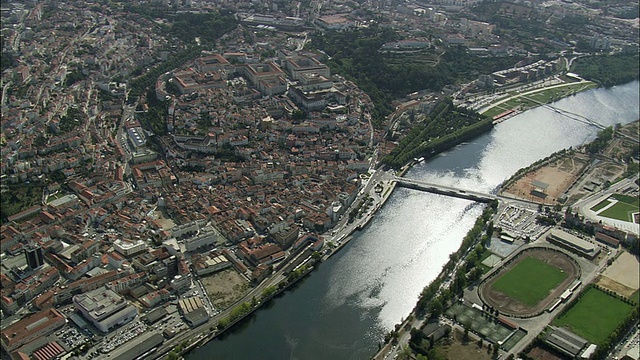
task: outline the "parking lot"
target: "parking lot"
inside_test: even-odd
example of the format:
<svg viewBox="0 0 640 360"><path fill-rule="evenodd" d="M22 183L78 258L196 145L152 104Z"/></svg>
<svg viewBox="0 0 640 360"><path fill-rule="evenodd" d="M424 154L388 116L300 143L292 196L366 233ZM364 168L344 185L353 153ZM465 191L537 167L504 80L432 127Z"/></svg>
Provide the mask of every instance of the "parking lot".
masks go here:
<svg viewBox="0 0 640 360"><path fill-rule="evenodd" d="M55 335L60 339L59 343L68 351L86 342L89 338L88 333L84 333L80 330L72 326L68 326L56 332Z"/></svg>
<svg viewBox="0 0 640 360"><path fill-rule="evenodd" d="M519 206L509 205L500 213L498 220L498 226L510 233L517 236L523 237L523 238L528 236L532 239L537 238L546 228L536 223L537 211Z"/></svg>
<svg viewBox="0 0 640 360"><path fill-rule="evenodd" d="M147 326L139 320L135 320L130 324L116 331L111 335L104 338L100 351L104 353L108 353L121 346L139 335L147 330Z"/></svg>

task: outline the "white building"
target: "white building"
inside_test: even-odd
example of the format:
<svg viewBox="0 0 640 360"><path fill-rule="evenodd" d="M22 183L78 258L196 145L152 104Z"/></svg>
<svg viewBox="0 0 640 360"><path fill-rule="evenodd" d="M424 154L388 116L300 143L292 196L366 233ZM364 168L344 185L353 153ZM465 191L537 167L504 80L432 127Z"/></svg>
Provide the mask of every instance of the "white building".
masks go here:
<svg viewBox="0 0 640 360"><path fill-rule="evenodd" d="M92 291L74 296L73 301L75 308L89 321L98 329L107 334L116 327L131 321L137 316L137 311L135 307L131 305L121 296L114 291L105 287L103 287Z"/></svg>
<svg viewBox="0 0 640 360"><path fill-rule="evenodd" d="M217 230L212 226L206 226L200 233L193 237L189 238L184 241L185 250L189 252L193 251L201 247L212 245L220 242L224 242L223 238Z"/></svg>
<svg viewBox="0 0 640 360"><path fill-rule="evenodd" d="M147 246L145 242L139 239L135 241L130 241L118 239L113 244L115 250L126 257L130 256L145 250Z"/></svg>

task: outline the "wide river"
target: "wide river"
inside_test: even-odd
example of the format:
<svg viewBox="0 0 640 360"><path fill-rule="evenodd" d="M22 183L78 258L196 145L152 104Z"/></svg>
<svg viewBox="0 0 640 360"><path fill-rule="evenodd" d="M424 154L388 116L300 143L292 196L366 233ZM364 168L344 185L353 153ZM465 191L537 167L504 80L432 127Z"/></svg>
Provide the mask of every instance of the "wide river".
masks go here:
<svg viewBox="0 0 640 360"><path fill-rule="evenodd" d="M364 231L357 233L349 244L292 289L273 301L223 337L189 353L186 359L369 359L376 351L385 334L411 312L422 289L436 277L452 252L457 250L464 236L482 211L482 206L469 201L398 188ZM544 108L535 108L497 125L491 132L458 147L410 170L407 177L473 190L489 192L518 170L558 150L578 145L595 138L598 129L563 116ZM588 117L604 125L630 122L639 119L639 82L635 81L618 87L590 90L556 102L553 106Z"/></svg>

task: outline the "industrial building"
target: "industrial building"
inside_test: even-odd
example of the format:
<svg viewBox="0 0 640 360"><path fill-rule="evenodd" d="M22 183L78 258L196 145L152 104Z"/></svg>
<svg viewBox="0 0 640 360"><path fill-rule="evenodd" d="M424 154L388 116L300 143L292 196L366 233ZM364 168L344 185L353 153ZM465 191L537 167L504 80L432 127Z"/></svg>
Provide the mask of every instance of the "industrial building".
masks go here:
<svg viewBox="0 0 640 360"><path fill-rule="evenodd" d="M159 346L164 342L163 336L157 332L148 332L141 335L133 341L117 349L110 354L111 358L115 360L125 360L144 359L146 353Z"/></svg>
<svg viewBox="0 0 640 360"><path fill-rule="evenodd" d="M600 248L596 245L559 229L552 229L550 233L547 237L548 241L563 247L573 252L590 259L594 259L600 251Z"/></svg>
<svg viewBox="0 0 640 360"><path fill-rule="evenodd" d="M193 265L194 271L199 275L197 276L202 276L222 270L232 266L232 264L225 256L218 254L210 254L210 255L193 260L192 267Z"/></svg>
<svg viewBox="0 0 640 360"><path fill-rule="evenodd" d="M186 321L190 326L195 327L201 325L209 320L209 316L205 308L201 298L195 296L185 299L179 300L179 308Z"/></svg>
<svg viewBox="0 0 640 360"><path fill-rule="evenodd" d="M592 344L588 346L589 342L575 334L563 328L557 327L550 327L550 331L545 340L548 345L564 354L568 355L572 358L575 358L584 353L592 354L595 350L596 346Z"/></svg>
<svg viewBox="0 0 640 360"><path fill-rule="evenodd" d="M8 353L10 353L26 344L39 338L48 335L53 332L62 327L66 324L66 320L64 316L54 308L49 309L38 312L28 316L17 322L4 328L0 334L0 339L3 349Z"/></svg>

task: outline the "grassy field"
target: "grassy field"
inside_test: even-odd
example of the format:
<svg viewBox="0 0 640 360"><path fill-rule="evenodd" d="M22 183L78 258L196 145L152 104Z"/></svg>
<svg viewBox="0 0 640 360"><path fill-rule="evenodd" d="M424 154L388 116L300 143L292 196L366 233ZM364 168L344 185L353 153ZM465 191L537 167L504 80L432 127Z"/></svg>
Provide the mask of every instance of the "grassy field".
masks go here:
<svg viewBox="0 0 640 360"><path fill-rule="evenodd" d="M592 211L597 212L605 207L610 204L610 202L607 198L591 208Z"/></svg>
<svg viewBox="0 0 640 360"><path fill-rule="evenodd" d="M578 92L594 88L596 87L596 83L589 83L585 84L575 84L564 86L565 87L547 89L547 90L535 93L527 96L528 98L544 103L549 103L574 94Z"/></svg>
<svg viewBox="0 0 640 360"><path fill-rule="evenodd" d="M479 348L476 342L472 341L464 341L463 334L458 330L452 332L450 341L443 342L439 342L435 348L437 353L440 357L439 358L449 359L470 360L489 360L492 358L491 353L485 348Z"/></svg>
<svg viewBox="0 0 640 360"><path fill-rule="evenodd" d="M58 193L50 195L47 198L47 203L50 203L65 196L66 194L63 192L58 192Z"/></svg>
<svg viewBox="0 0 640 360"><path fill-rule="evenodd" d="M567 326L576 334L598 345L604 343L607 338L626 317L632 311L633 307L595 288L589 288L583 295L577 303L568 311L562 316L553 321L553 325L560 326Z"/></svg>
<svg viewBox="0 0 640 360"><path fill-rule="evenodd" d="M521 261L512 269L500 277L493 285L493 289L497 290L518 301L529 306L535 305L549 295L550 291L563 281L567 275L557 268L531 257L527 257Z"/></svg>
<svg viewBox="0 0 640 360"><path fill-rule="evenodd" d="M518 97L505 102L490 109L483 113L485 116L492 117L510 109L519 108L520 110L524 110L536 107L542 103L546 104L574 94L578 92L598 87L595 83L588 82L590 83L572 84L557 88L551 88ZM521 94L517 92L508 92L513 96L518 96Z"/></svg>
<svg viewBox="0 0 640 360"><path fill-rule="evenodd" d="M620 194L613 194L612 197L619 201L638 207L639 202L640 200L637 198L631 196Z"/></svg>
<svg viewBox="0 0 640 360"><path fill-rule="evenodd" d="M633 221L632 214L639 211L638 199L628 196L619 194L615 194L611 196L619 201L616 204L598 214L599 215L605 217L619 220L624 221ZM599 203L596 207L600 205Z"/></svg>
<svg viewBox="0 0 640 360"><path fill-rule="evenodd" d="M485 249L485 250L479 258L477 266L481 269L483 274L485 274L491 270L493 268L486 265L482 264L482 260L483 261L492 255L493 253L487 249Z"/></svg>
<svg viewBox="0 0 640 360"><path fill-rule="evenodd" d="M505 104L500 104L502 105L497 105L495 106L483 113L483 115L487 115L485 116L492 118L497 115L501 114L503 112L511 109L512 108L508 108Z"/></svg>

